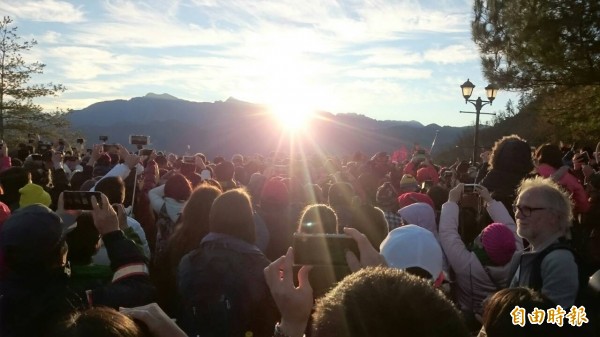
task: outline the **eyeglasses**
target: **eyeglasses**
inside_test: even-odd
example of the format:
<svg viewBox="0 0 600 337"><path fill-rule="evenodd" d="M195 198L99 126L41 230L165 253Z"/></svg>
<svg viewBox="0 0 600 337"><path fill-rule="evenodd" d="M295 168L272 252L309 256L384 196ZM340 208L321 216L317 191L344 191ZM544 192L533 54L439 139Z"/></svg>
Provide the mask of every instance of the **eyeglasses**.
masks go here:
<svg viewBox="0 0 600 337"><path fill-rule="evenodd" d="M532 212L535 211L547 209L547 207L534 207L524 206L520 206L516 204L513 204L513 211L516 215L517 209L523 216L527 217L531 216Z"/></svg>

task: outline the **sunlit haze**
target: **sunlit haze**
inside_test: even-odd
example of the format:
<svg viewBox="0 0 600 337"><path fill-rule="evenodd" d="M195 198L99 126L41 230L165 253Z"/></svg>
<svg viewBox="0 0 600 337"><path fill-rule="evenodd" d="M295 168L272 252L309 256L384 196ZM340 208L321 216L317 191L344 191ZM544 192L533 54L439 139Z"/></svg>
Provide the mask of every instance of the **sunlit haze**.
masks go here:
<svg viewBox="0 0 600 337"><path fill-rule="evenodd" d="M482 77L478 51L471 39L470 27L472 4L471 0L419 1L296 1L286 0L264 1L230 0L134 1L116 0L76 1L40 0L2 0L0 4L0 12L13 18L22 39L36 39L39 44L23 57L28 61L40 61L47 64L44 75L31 81L62 83L69 89L58 97L45 98L36 102L51 110L56 107L80 109L100 101L138 97L150 92L165 93L190 101L207 102L225 100L229 97L268 106L287 128L300 128L312 111L319 110L334 113L358 113L380 120L415 120L422 123L458 126L473 124L474 115L460 114L460 110L472 110L462 98L459 87L468 77L476 86L473 96L485 96L484 88L488 83ZM484 108L485 113L502 110L508 99L516 96L501 90L493 106ZM482 115L483 123L491 117Z"/></svg>

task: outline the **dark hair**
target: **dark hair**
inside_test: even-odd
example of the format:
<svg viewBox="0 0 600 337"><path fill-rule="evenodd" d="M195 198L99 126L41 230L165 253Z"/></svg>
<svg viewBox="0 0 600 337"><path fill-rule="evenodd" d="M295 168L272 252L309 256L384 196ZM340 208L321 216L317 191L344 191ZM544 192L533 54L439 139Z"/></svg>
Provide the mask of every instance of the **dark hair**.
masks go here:
<svg viewBox="0 0 600 337"><path fill-rule="evenodd" d="M305 207L300 218L297 231L301 233L312 234L326 233L327 234L334 234L338 233L337 229L338 225L337 220L337 216L334 210L330 207L324 204L317 204L311 205Z"/></svg>
<svg viewBox="0 0 600 337"><path fill-rule="evenodd" d="M209 231L209 216L212 205L215 199L223 192L215 187L205 183L202 183L194 190L182 210L181 223L175 230L168 242L167 250L171 266L177 266L183 256L198 246L200 242Z"/></svg>
<svg viewBox="0 0 600 337"><path fill-rule="evenodd" d="M215 179L219 181L223 181L232 180L234 175L235 169L233 163L224 160L216 165L214 171Z"/></svg>
<svg viewBox="0 0 600 337"><path fill-rule="evenodd" d="M80 311L76 311L56 324L48 336L53 337L147 337L151 336L147 330L139 326L130 318L114 309L106 307L95 307Z"/></svg>
<svg viewBox="0 0 600 337"><path fill-rule="evenodd" d="M516 135L511 135L509 136L505 136L495 142L490 155L489 160L490 165L489 170L496 169L504 171L519 173L525 175L533 170L533 165L531 153L531 149L527 141Z"/></svg>
<svg viewBox="0 0 600 337"><path fill-rule="evenodd" d="M118 176L112 176L103 178L98 181L95 187L95 191L100 192L106 195L108 199L111 204L117 203L120 204L124 202L125 196L125 186L124 182L122 178Z"/></svg>
<svg viewBox="0 0 600 337"><path fill-rule="evenodd" d="M342 206L350 206L353 198L355 194L354 190L351 184L347 183L337 182L330 186L328 194L328 204L333 207Z"/></svg>
<svg viewBox="0 0 600 337"><path fill-rule="evenodd" d="M368 238L371 245L379 251L380 243L387 237L389 230L386 218L384 212L379 208L366 204L362 205L355 205L352 210L351 227L356 229L362 233Z"/></svg>
<svg viewBox="0 0 600 337"><path fill-rule="evenodd" d="M20 194L19 189L25 186L29 182L30 178L30 173L25 169L21 167L12 167L0 172L0 184L5 194L0 195L0 201L11 207L14 211L13 207L18 208L20 198Z"/></svg>
<svg viewBox="0 0 600 337"><path fill-rule="evenodd" d="M537 148L534 156L536 160L537 160L539 164L546 164L556 169L557 169L564 165L562 159L563 155L560 149L557 145L549 144L551 143L546 143Z"/></svg>
<svg viewBox="0 0 600 337"><path fill-rule="evenodd" d="M317 300L312 323L313 336L319 337L326 336L382 336L457 337L468 337L469 333L461 318L459 311L453 305L440 291L435 289L426 281L398 269L381 267L363 269L346 277L323 297Z"/></svg>
<svg viewBox="0 0 600 337"><path fill-rule="evenodd" d="M545 296L532 289L521 287L509 288L501 290L492 295L485 305L483 316L483 325L488 337L496 337L513 336L517 337L536 336L561 336L561 329L553 324L545 323L541 325L533 324L526 324L523 326L513 324L511 312L516 306L523 308L527 313L531 313L535 308L544 310L556 307L553 302ZM565 326L562 330L567 330Z"/></svg>
<svg viewBox="0 0 600 337"><path fill-rule="evenodd" d="M227 234L245 241L254 245L255 239L255 225L253 217L253 211L250 198L247 192L242 189L232 189L218 196L215 200L210 211L209 220L210 231L213 232Z"/></svg>
<svg viewBox="0 0 600 337"><path fill-rule="evenodd" d="M183 175L178 173L171 176L165 183L164 196L174 199L178 201L183 201L187 200L190 196L192 189L191 182Z"/></svg>
<svg viewBox="0 0 600 337"><path fill-rule="evenodd" d="M94 224L94 221L90 213L83 213L77 217L77 227L67 234L68 254L68 260L74 265L89 265L92 261L92 257L96 254L100 237L99 233Z"/></svg>

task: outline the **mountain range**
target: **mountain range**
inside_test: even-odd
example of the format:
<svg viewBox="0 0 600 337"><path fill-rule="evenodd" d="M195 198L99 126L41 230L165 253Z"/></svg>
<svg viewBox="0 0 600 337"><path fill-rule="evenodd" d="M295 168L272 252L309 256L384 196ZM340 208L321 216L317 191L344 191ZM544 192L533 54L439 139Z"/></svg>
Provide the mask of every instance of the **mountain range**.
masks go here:
<svg viewBox="0 0 600 337"><path fill-rule="evenodd" d="M265 105L251 103L231 98L224 101L208 102L196 102L179 99L171 95L150 93L142 97L99 102L80 110L73 110L67 117L73 128L82 132L88 144L95 143L100 135L109 136L109 143L128 144L129 135L149 135L151 140L150 148L178 153L191 152L203 152L210 158L219 155L228 157L235 153L250 154L258 153L267 154L273 151L291 152L301 148L307 155L320 151L324 153L345 155L360 151L369 155L379 151L391 152L403 146L409 149L416 143L429 148L437 132L436 151L455 144L458 138L473 127L452 127L433 124L425 126L415 121L380 121L355 113L343 113L333 114L325 111L317 112L304 131L296 133L292 136L281 127Z"/></svg>

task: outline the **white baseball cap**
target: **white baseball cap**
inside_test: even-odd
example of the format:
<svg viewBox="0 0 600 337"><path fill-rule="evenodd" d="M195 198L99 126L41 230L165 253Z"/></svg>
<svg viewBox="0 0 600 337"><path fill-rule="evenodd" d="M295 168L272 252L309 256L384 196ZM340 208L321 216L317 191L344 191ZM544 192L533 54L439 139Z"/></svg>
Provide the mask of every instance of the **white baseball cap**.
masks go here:
<svg viewBox="0 0 600 337"><path fill-rule="evenodd" d="M441 246L433 234L428 230L415 225L406 225L392 230L380 245L380 252L384 257L389 267L401 269L405 269L413 267L419 267L426 271L431 275L433 280L437 280L443 269L443 254Z"/></svg>

